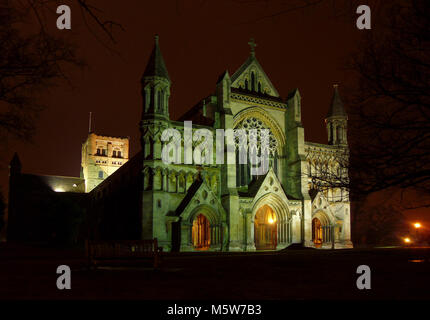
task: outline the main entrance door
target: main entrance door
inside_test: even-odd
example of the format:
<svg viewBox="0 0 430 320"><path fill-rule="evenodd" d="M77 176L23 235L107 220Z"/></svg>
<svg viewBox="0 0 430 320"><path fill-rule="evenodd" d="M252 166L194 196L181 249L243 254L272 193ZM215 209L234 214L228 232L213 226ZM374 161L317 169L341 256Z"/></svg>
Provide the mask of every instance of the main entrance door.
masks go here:
<svg viewBox="0 0 430 320"><path fill-rule="evenodd" d="M322 245L323 241L323 233L321 221L317 218L314 218L312 221L312 239L316 247L320 247Z"/></svg>
<svg viewBox="0 0 430 320"><path fill-rule="evenodd" d="M277 245L277 219L276 214L272 208L267 205L265 205L258 209L255 217L254 228L254 233L255 245L257 250L275 250Z"/></svg>
<svg viewBox="0 0 430 320"><path fill-rule="evenodd" d="M206 216L202 215L204 214L200 214L194 219L192 229L192 242L195 249L200 250L205 250L209 249L210 243L210 226L209 221Z"/></svg>

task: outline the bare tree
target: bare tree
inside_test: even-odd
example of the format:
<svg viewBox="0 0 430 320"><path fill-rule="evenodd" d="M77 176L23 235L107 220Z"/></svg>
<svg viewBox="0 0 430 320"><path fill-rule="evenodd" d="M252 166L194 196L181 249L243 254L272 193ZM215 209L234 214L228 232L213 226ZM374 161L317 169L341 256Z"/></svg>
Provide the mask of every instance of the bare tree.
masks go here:
<svg viewBox="0 0 430 320"><path fill-rule="evenodd" d="M43 108L38 99L38 93L50 86L54 85L57 80L62 79L68 80L65 65L84 66L81 58L77 56L74 43L55 34L50 26L54 25L57 17L56 10L61 1L37 0L0 0L0 137L4 140L10 137L28 140L33 135L35 128L35 119ZM115 43L113 28L120 25L112 21L101 18L102 12L85 0L76 0L76 5L78 5L89 29L104 46Z"/></svg>
<svg viewBox="0 0 430 320"><path fill-rule="evenodd" d="M356 0L273 0L235 0L236 3L249 6L254 6L259 8L259 13L263 8L267 13L258 15L252 19L241 22L241 24L257 23L272 19L281 18L291 14L311 14L321 10L329 13L328 19L346 19L350 24L351 18L355 19L357 17L356 12L357 7L362 4L362 1ZM379 0L370 0L365 2L371 7L372 12L377 12L385 1Z"/></svg>
<svg viewBox="0 0 430 320"><path fill-rule="evenodd" d="M306 172L304 174L308 180L311 194L319 192L323 193L332 202L345 201L349 196L350 181L348 172L349 170L349 150L347 146L341 145L334 145L327 147L319 148L313 151L311 146L306 149L308 151L306 155L308 164Z"/></svg>
<svg viewBox="0 0 430 320"><path fill-rule="evenodd" d="M350 102L351 128L350 132L351 152L350 170L352 186L357 193L366 194L394 187L403 188L419 188L430 192L430 5L428 1L415 0L413 1L393 1L385 11L388 18L379 17L379 27L371 32L352 61L351 66L358 80L353 91L353 97Z"/></svg>

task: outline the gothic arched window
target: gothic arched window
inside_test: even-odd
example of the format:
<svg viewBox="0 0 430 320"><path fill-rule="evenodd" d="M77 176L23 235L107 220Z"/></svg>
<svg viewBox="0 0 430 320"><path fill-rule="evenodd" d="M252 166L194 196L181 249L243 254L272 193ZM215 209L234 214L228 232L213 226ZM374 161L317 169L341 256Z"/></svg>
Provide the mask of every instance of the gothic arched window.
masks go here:
<svg viewBox="0 0 430 320"><path fill-rule="evenodd" d="M159 112L163 112L163 94L162 89L159 89L158 92L157 100L158 104L158 110Z"/></svg>
<svg viewBox="0 0 430 320"><path fill-rule="evenodd" d="M251 74L251 90L254 91L255 91L255 75L253 71Z"/></svg>
<svg viewBox="0 0 430 320"><path fill-rule="evenodd" d="M340 125L337 125L336 128L336 140L337 142L341 142L343 140L342 137L342 133Z"/></svg>
<svg viewBox="0 0 430 320"><path fill-rule="evenodd" d="M252 164L250 162L250 157L257 156L264 162L265 161L268 165L270 169L271 166L277 175L278 173L278 158L277 149L278 143L271 130L268 126L264 124L262 120L253 117L242 120L234 129L244 129L248 138L250 134L249 130L256 129L257 131L257 144L253 146L243 146L239 145L240 142L238 138L235 139L236 147L236 178L237 186L244 186L248 185L252 178L251 173ZM269 157L265 159L260 156L262 156L261 131L263 129L269 130L269 134L266 138ZM246 164L240 164L239 160L240 150L244 150L244 147L247 151L247 157ZM258 167L262 164L259 164L254 167Z"/></svg>

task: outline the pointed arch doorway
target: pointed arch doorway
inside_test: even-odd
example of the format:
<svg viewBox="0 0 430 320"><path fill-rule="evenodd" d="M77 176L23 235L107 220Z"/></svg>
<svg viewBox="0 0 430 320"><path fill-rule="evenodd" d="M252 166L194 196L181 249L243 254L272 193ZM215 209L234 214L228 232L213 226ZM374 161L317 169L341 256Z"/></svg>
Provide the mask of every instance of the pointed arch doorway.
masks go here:
<svg viewBox="0 0 430 320"><path fill-rule="evenodd" d="M275 212L270 206L266 204L259 208L255 215L254 226L254 234L255 246L257 250L275 250L277 246L278 238L278 233L277 235L278 227L278 221L277 216Z"/></svg>
<svg viewBox="0 0 430 320"><path fill-rule="evenodd" d="M325 213L320 211L315 214L312 219L312 240L316 248L321 248L326 244L332 242L333 238L333 230L332 226L328 217Z"/></svg>
<svg viewBox="0 0 430 320"><path fill-rule="evenodd" d="M321 246L323 242L323 234L321 221L317 218L313 218L312 221L312 240L314 243L315 247L321 247Z"/></svg>
<svg viewBox="0 0 430 320"><path fill-rule="evenodd" d="M210 246L211 235L210 228L210 224L208 218L202 214L198 214L193 221L192 230L192 244L196 250L208 250Z"/></svg>

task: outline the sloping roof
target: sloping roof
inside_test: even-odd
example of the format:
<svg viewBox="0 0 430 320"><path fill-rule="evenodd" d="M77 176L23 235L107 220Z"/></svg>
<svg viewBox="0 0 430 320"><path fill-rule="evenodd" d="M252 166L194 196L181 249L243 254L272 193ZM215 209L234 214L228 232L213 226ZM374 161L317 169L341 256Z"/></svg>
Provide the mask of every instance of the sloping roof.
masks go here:
<svg viewBox="0 0 430 320"><path fill-rule="evenodd" d="M195 105L187 111L181 116L179 117L177 121L192 121L194 125L195 124L205 126L212 127L215 121L216 120L208 116L204 116L202 112L203 108L203 106L206 102L205 101L211 101L210 100L210 96L203 99L201 100ZM210 106L210 102L207 102L206 106Z"/></svg>
<svg viewBox="0 0 430 320"><path fill-rule="evenodd" d="M181 214L187 206L194 196L199 189L203 182L203 180L201 179L196 179L192 184L187 191L186 195L185 196L173 214L175 216L180 216Z"/></svg>
<svg viewBox="0 0 430 320"><path fill-rule="evenodd" d="M85 180L81 178L76 177L58 176L48 175L26 174L22 174L21 178L22 183L25 183L27 188L35 190L42 192L47 192L49 191L63 193L63 192L80 193L85 193Z"/></svg>
<svg viewBox="0 0 430 320"><path fill-rule="evenodd" d="M333 117L347 117L344 107L339 94L337 85L335 85L334 88L334 92L331 105L327 114L326 118Z"/></svg>
<svg viewBox="0 0 430 320"><path fill-rule="evenodd" d="M92 194L96 194L98 191L103 189L113 181L124 175L127 179L131 180L135 179L139 179L143 168L143 153L141 149L138 153L137 153L126 162L114 172L105 179L93 189L89 192Z"/></svg>
<svg viewBox="0 0 430 320"><path fill-rule="evenodd" d="M283 101L281 97L272 96L265 93L263 93L255 92L240 88L236 88L232 87L231 90L232 93L236 93L247 96L260 98L263 99L278 102L283 103Z"/></svg>
<svg viewBox="0 0 430 320"><path fill-rule="evenodd" d="M268 86L269 85L275 94L271 96L279 97L280 96L278 92L274 86L271 82L269 78L256 58L255 55L250 55L243 65L231 76L231 80L232 86L235 81L254 63L264 77L267 82Z"/></svg>
<svg viewBox="0 0 430 320"><path fill-rule="evenodd" d="M155 42L154 47L150 56L148 63L144 72L143 77L147 77L156 76L165 78L170 81L170 77L169 77L167 69L158 43L158 36L155 37Z"/></svg>

